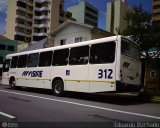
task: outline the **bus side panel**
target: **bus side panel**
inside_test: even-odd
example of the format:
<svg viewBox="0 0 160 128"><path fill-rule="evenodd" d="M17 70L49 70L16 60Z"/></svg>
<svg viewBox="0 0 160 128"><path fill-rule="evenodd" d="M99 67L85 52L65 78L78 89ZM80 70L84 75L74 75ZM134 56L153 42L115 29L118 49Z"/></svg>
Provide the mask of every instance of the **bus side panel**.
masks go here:
<svg viewBox="0 0 160 128"><path fill-rule="evenodd" d="M112 64L100 64L90 65L89 68L89 74L90 88L90 92L101 92L114 91L116 90L115 81L115 63L110 63Z"/></svg>
<svg viewBox="0 0 160 128"><path fill-rule="evenodd" d="M84 65L77 65L69 66L67 70L68 71L69 71L68 75L66 71L66 90L69 91L85 92L89 92L89 88L88 73L88 64Z"/></svg>
<svg viewBox="0 0 160 128"><path fill-rule="evenodd" d="M5 85L9 85L9 72L3 72L2 77L2 84Z"/></svg>
<svg viewBox="0 0 160 128"><path fill-rule="evenodd" d="M26 84L26 79L27 78L23 77L23 74L26 69L27 68L14 68L16 69L11 69L11 72L15 73L16 78L15 76L16 80L16 86L24 86L29 87L29 84ZM16 70L16 71L15 72L15 70Z"/></svg>
<svg viewBox="0 0 160 128"><path fill-rule="evenodd" d="M27 78L26 79L26 86L38 88L46 88L51 89L51 83L50 76L51 68L50 66L48 67L37 67L36 69L34 68L27 68L27 69L26 71L30 73L31 74L29 74L23 77Z"/></svg>
<svg viewBox="0 0 160 128"><path fill-rule="evenodd" d="M52 69L51 73L51 77L54 79L55 77L59 77L63 79L64 85L64 90L67 91L85 92L89 92L89 88L88 75L88 65L74 65L72 66L54 66Z"/></svg>
<svg viewBox="0 0 160 128"><path fill-rule="evenodd" d="M54 79L55 81L55 78L59 78L63 80L64 84L64 90L66 90L66 85L65 81L66 73L67 66L53 66L51 69L51 83ZM51 84L51 89L52 87L52 82Z"/></svg>

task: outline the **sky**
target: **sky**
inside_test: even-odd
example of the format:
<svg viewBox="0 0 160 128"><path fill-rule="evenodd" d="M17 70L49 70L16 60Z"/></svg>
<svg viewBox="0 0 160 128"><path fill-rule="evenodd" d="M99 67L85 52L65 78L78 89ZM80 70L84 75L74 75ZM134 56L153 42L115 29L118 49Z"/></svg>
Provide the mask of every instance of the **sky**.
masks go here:
<svg viewBox="0 0 160 128"><path fill-rule="evenodd" d="M112 0L84 0L82 1L86 1L91 4L99 10L98 25L98 27L105 30L106 26L106 9L107 3L111 1ZM4 34L6 30L5 31L6 27L6 23L7 7L7 0L0 0L0 34ZM128 0L128 5L131 7L135 5L143 4L142 5L143 9L151 12L152 4L152 0ZM66 11L67 7L69 7L74 5L80 2L82 0L64 0L65 2L64 7L65 5L65 9Z"/></svg>

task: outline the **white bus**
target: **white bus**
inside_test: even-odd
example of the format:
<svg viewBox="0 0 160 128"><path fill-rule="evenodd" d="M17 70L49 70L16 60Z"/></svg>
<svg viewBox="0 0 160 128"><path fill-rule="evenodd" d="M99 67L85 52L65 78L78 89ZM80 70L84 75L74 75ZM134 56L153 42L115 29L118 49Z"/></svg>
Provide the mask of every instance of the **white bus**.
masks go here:
<svg viewBox="0 0 160 128"><path fill-rule="evenodd" d="M103 92L119 92L138 91L140 88L141 65L140 58L139 46L132 41L119 35L120 36L115 36L93 40L83 42L60 46L30 51L18 53L7 55L4 63L3 68L2 84L10 85L12 89L17 86L21 86L37 88L52 89L54 95L61 96L64 91L70 91L90 93Z"/></svg>

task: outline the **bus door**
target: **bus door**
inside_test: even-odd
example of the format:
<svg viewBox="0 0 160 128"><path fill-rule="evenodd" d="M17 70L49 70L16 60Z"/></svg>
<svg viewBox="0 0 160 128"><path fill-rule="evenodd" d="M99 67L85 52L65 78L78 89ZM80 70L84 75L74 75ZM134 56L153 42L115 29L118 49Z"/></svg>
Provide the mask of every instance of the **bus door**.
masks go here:
<svg viewBox="0 0 160 128"><path fill-rule="evenodd" d="M90 88L90 92L97 92L114 91L115 89L115 66L116 68L115 61L115 53L116 43L113 41L109 42L105 42L105 43L94 44L92 45L90 51L90 57L89 74Z"/></svg>
<svg viewBox="0 0 160 128"><path fill-rule="evenodd" d="M66 90L71 91L85 92L89 92L89 88L88 75L88 70L89 54L89 46L81 46L79 47L71 48L70 51L69 65L67 70L66 71Z"/></svg>
<svg viewBox="0 0 160 128"><path fill-rule="evenodd" d="M9 73L10 63L10 59L6 59L3 64L3 68L2 79L2 84L7 85L9 85Z"/></svg>

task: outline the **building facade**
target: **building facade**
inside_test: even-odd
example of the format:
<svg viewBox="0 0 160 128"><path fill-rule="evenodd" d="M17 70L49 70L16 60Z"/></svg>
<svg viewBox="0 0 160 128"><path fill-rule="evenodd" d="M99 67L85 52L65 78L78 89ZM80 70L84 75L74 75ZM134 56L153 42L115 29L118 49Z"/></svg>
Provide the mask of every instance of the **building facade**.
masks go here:
<svg viewBox="0 0 160 128"><path fill-rule="evenodd" d="M2 64L5 59L6 55L9 54L17 52L17 41L11 40L5 37L0 35L0 64Z"/></svg>
<svg viewBox="0 0 160 128"><path fill-rule="evenodd" d="M76 21L83 24L87 24L97 27L98 25L98 10L93 6L87 2L83 1L80 2L80 3L74 6L67 8L67 12L68 11L72 13L72 17L76 19Z"/></svg>
<svg viewBox="0 0 160 128"><path fill-rule="evenodd" d="M77 43L79 42L91 40L101 38L112 36L114 35L111 33L100 29L92 26L90 25L84 24L78 23L80 22L70 21L69 20L65 22L49 33L50 38L52 38L53 44L52 42L53 46L58 46L68 44Z"/></svg>
<svg viewBox="0 0 160 128"><path fill-rule="evenodd" d="M47 37L47 33L52 29L53 29L59 25L61 23L68 19L72 19L72 14L68 12L64 11L64 1L62 0L8 0L8 7L7 18L6 37L13 40L16 40L22 43L33 43L37 41L41 40Z"/></svg>
<svg viewBox="0 0 160 128"><path fill-rule="evenodd" d="M49 33L47 34L49 35L48 38L46 38L36 43L29 46L28 48L24 49L21 51L19 52L28 51L45 48L50 47L58 46L63 45L77 43L79 42L91 40L101 38L112 36L114 36L115 35L111 33L95 27L91 26L92 25L82 24L80 23L75 21L67 20L67 21L60 25L54 29Z"/></svg>
<svg viewBox="0 0 160 128"><path fill-rule="evenodd" d="M124 20L124 17L126 13L130 8L128 6L127 1L123 0L112 0L112 2L107 3L107 15L106 19L107 17L106 22L107 20L106 26L106 30L115 34L117 34L123 31L127 26L127 21Z"/></svg>
<svg viewBox="0 0 160 128"><path fill-rule="evenodd" d="M155 24L159 24L160 26L160 0L152 0L152 23Z"/></svg>

